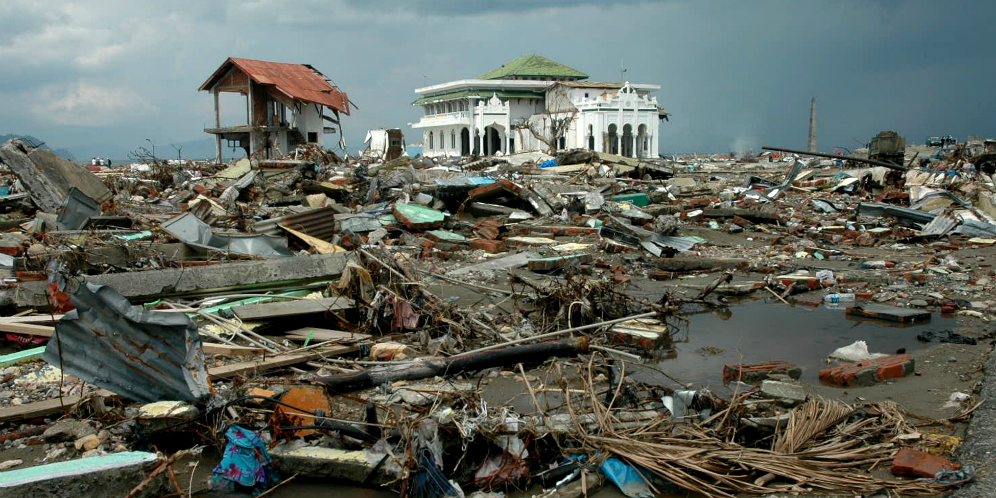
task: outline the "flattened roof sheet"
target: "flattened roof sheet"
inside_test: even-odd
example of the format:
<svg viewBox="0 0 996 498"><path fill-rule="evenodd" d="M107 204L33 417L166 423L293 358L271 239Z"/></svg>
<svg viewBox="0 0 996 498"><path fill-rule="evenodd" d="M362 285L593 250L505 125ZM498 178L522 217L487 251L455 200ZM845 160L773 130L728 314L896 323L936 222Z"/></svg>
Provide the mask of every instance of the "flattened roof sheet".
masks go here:
<svg viewBox="0 0 996 498"><path fill-rule="evenodd" d="M198 90L209 90L216 80L225 74L232 65L237 67L256 83L272 88L293 99L326 106L349 115L349 101L347 95L329 82L321 72L306 64L281 63L239 58L228 58Z"/></svg>
<svg viewBox="0 0 996 498"><path fill-rule="evenodd" d="M520 57L482 76L481 79L512 79L516 77L566 77L578 79L586 79L588 75L559 63L538 55L532 54Z"/></svg>

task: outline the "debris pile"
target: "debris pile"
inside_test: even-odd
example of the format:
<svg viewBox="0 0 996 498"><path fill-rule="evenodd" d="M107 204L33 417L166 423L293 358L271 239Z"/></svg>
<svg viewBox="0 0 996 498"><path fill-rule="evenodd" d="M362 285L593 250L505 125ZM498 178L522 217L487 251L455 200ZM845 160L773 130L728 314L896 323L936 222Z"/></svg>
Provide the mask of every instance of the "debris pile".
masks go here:
<svg viewBox="0 0 996 498"><path fill-rule="evenodd" d="M980 249L996 245L996 173L971 162L964 148L898 163L852 156L807 159L796 153L635 159L586 150L460 158L412 158L389 148L391 129L371 136L371 152L344 158L311 143L278 158L249 157L225 164L155 160L128 166L83 168L15 139L0 146L7 195L2 197L0 329L11 348L0 359L0 439L11 458L3 458L0 489L76 488L74 478L96 479L109 468L139 476L123 495L186 493L197 490L260 493L302 477L343 479L359 486L383 486L407 496L491 496L532 487L582 494L611 482L628 496L648 496L684 490L711 496L776 493L937 494L973 479L974 469L948 458L956 445L926 429L964 423L979 404L959 390L949 417L927 418L891 401L843 402L840 396L813 395L795 358L729 363L713 372L729 393L681 382L684 372L668 371L666 360L677 354L693 314L706 310L721 316L739 301L767 299L770 304L836 308L851 319L905 327L928 323L936 311L977 327L921 333L919 342L970 347L989 340L994 270ZM839 346L817 376L835 390L914 381L923 365L913 353L875 354L861 341ZM180 475L180 462L214 458L197 479ZM714 344L715 355L733 344Z"/></svg>

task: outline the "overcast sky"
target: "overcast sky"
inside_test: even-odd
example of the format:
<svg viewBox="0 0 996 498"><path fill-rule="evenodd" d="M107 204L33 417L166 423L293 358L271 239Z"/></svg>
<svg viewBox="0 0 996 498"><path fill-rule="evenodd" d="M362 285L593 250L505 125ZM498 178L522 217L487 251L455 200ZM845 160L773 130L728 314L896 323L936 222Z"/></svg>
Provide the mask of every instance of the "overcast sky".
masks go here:
<svg viewBox="0 0 996 498"><path fill-rule="evenodd" d="M71 151L131 150L152 140L159 145L204 139L203 127L214 120L211 96L196 89L228 56L312 64L345 90L360 109L344 120L347 145L355 151L368 128L401 127L413 142L419 135L408 127L420 113L410 105L415 87L478 76L524 54L537 53L589 74L594 81L618 81L621 62L630 81L662 85L655 96L674 117L660 126L661 152L726 151L768 145L805 148L810 97L817 97L820 150L858 146L880 130L895 129L912 141L939 134L996 136L995 56L991 24L996 15L994 1L711 1L612 2L506 0L345 0L171 1L97 0L93 1L3 0L0 4L0 133L30 134ZM223 99L226 124L240 124L239 103Z"/></svg>

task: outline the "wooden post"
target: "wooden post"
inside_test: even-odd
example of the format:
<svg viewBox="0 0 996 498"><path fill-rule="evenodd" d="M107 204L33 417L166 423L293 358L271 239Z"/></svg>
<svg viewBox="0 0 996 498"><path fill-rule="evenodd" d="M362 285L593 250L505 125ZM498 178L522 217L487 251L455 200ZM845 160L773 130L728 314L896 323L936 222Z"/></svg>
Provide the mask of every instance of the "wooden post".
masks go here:
<svg viewBox="0 0 996 498"><path fill-rule="evenodd" d="M220 128L220 115L219 96L219 92L216 87L213 91L214 101L215 123L215 128ZM215 135L216 141L216 161L220 164L222 161L222 149L221 142L222 140L220 135L216 133Z"/></svg>

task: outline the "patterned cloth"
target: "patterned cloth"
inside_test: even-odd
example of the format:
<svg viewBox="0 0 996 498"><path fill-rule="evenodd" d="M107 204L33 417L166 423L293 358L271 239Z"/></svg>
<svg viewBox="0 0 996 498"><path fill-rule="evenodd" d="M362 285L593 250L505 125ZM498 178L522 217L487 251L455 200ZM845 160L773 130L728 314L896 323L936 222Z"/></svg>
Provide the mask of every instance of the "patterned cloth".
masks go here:
<svg viewBox="0 0 996 498"><path fill-rule="evenodd" d="M252 488L254 495L259 494L278 482L279 478L276 471L272 466L272 461L265 444L256 433L238 426L233 426L226 431L227 444L221 462L214 468L210 483L212 489L219 490L236 491L239 486Z"/></svg>

